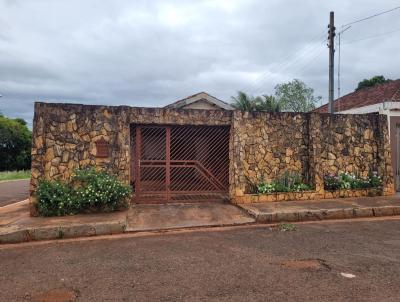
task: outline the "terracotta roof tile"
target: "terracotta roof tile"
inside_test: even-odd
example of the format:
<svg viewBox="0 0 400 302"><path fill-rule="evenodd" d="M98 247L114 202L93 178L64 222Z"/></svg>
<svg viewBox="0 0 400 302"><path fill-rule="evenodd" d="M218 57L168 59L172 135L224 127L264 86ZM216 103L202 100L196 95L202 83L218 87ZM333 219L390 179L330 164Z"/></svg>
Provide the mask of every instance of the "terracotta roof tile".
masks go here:
<svg viewBox="0 0 400 302"><path fill-rule="evenodd" d="M348 94L339 98L334 101L334 111L337 112L343 111L351 109L384 102L385 101L396 101L400 102L400 80L395 80L390 82L377 85L372 87L364 88L354 92ZM328 104L326 104L313 110L314 112L327 113L328 111Z"/></svg>

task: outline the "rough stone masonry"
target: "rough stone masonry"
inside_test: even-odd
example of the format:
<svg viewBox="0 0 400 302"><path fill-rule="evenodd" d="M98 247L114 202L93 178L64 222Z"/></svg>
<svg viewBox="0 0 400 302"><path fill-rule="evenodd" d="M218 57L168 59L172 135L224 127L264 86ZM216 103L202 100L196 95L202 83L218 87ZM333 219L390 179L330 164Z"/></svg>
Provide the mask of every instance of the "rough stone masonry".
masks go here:
<svg viewBox="0 0 400 302"><path fill-rule="evenodd" d="M230 177L230 197L232 201L248 192L250 182L270 180L286 171L296 171L315 186L316 193L323 193L323 177L324 173L350 172L365 176L371 171L377 171L383 179L384 194L388 195L394 192L392 167L386 116L375 114L355 115L308 113L274 113L213 110L142 108L123 106L104 106L72 104L37 103L35 107L33 126L32 173L30 192L32 198L40 179L68 179L75 168L89 166L101 166L128 184L130 180L131 155L130 124L191 125L231 125L229 179ZM110 148L108 157L97 157L96 144L100 139L109 143Z"/></svg>

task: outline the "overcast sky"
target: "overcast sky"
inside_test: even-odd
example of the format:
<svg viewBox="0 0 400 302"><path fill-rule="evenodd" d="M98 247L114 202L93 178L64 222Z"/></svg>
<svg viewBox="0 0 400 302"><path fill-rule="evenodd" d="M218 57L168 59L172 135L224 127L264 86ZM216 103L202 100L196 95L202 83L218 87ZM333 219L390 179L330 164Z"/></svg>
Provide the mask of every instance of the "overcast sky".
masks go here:
<svg viewBox="0 0 400 302"><path fill-rule="evenodd" d="M383 0L379 1L362 0L354 1L281 0L165 1L108 1L0 0L0 95L0 110L7 116L24 118L31 124L34 101L71 102L94 104L145 106L163 106L170 102L201 91L205 91L227 102L239 89L252 94L274 94L274 85L297 78L301 79L327 101L328 51L326 47L327 24L330 10L334 10L337 28L344 24L400 5L400 1ZM351 92L360 80L380 74L390 78L400 78L400 10L353 25L342 37L342 94Z"/></svg>

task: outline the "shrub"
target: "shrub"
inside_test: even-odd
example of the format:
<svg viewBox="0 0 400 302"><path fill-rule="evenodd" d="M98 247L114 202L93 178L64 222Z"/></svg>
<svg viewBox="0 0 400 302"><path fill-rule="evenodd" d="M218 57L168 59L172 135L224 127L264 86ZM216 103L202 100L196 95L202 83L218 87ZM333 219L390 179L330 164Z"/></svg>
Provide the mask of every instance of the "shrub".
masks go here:
<svg viewBox="0 0 400 302"><path fill-rule="evenodd" d="M371 172L367 178L358 177L353 174L347 173L341 173L338 175L330 174L324 175L324 188L327 190L349 189L373 188L377 188L381 187L382 183L381 177L377 175L377 172Z"/></svg>
<svg viewBox="0 0 400 302"><path fill-rule="evenodd" d="M38 188L36 192L37 200L36 206L38 211L40 215L45 216L59 216L76 214L78 212L79 208L76 203L74 193L71 187L67 184L62 183L57 181L48 181L46 180L39 183Z"/></svg>
<svg viewBox="0 0 400 302"><path fill-rule="evenodd" d="M84 202L84 207L89 209L94 208L100 209L103 211L112 211L122 206L126 206L124 203L131 194L131 187L128 186L118 181L115 177L110 175L103 171L97 171L92 168L91 169L77 170L72 180L76 189L75 190L76 197Z"/></svg>
<svg viewBox="0 0 400 302"><path fill-rule="evenodd" d="M113 211L127 206L129 198L131 194L131 190L130 186L123 184L114 177L103 171L97 171L93 168L77 170L69 183L62 183L58 181L44 181L40 182L36 193L37 199L37 209L40 215L45 216L52 216L73 215L78 213L94 211Z"/></svg>
<svg viewBox="0 0 400 302"><path fill-rule="evenodd" d="M286 171L283 176L271 182L262 182L256 185L252 185L255 193L262 194L280 192L295 192L311 190L311 186L303 182L301 177L298 173L294 172Z"/></svg>
<svg viewBox="0 0 400 302"><path fill-rule="evenodd" d="M326 190L336 190L340 188L340 181L339 177L332 174L329 174L324 176L324 186Z"/></svg>

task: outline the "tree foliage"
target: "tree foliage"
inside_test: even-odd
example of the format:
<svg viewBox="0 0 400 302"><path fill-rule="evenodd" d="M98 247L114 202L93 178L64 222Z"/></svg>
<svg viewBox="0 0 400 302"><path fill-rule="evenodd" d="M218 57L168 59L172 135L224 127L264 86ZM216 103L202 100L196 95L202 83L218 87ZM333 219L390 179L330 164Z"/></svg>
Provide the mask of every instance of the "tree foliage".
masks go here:
<svg viewBox="0 0 400 302"><path fill-rule="evenodd" d="M286 83L280 84L275 87L275 95L283 111L302 112L307 112L311 110L315 109L317 103L321 100L321 96L314 96L314 90L310 87L300 80L294 79L293 81Z"/></svg>
<svg viewBox="0 0 400 302"><path fill-rule="evenodd" d="M23 119L10 119L0 114L0 171L9 170L19 170L30 169L31 154L31 131L27 128L26 123Z"/></svg>
<svg viewBox="0 0 400 302"><path fill-rule="evenodd" d="M314 90L298 79L294 79L293 81L286 83L280 84L275 87L275 95L251 96L239 90L237 97L232 97L232 106L237 109L243 111L256 111L277 112L284 111L303 112L307 112L314 109L317 103L321 100L321 96L314 96Z"/></svg>
<svg viewBox="0 0 400 302"><path fill-rule="evenodd" d="M355 91L368 87L372 87L376 85L386 83L392 81L391 79L384 79L386 78L382 75L378 75L380 76L375 76L369 79L365 79L359 82L357 88L356 87Z"/></svg>
<svg viewBox="0 0 400 302"><path fill-rule="evenodd" d="M274 96L265 95L261 96L256 96L256 97L248 95L240 90L237 96L232 98L232 106L236 109L243 111L248 111L250 112L255 111L276 112L280 112L280 106Z"/></svg>

